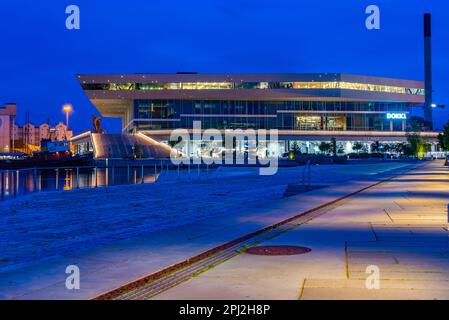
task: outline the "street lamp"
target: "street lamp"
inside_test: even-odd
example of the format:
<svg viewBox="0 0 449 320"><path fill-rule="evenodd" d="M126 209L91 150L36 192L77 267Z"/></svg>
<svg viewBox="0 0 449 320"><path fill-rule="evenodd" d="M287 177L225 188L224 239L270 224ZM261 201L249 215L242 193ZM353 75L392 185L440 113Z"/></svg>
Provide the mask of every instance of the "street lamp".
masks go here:
<svg viewBox="0 0 449 320"><path fill-rule="evenodd" d="M65 112L66 116L66 124L68 130L69 127L69 116L73 109L72 105L70 104L65 104L63 107L63 111Z"/></svg>

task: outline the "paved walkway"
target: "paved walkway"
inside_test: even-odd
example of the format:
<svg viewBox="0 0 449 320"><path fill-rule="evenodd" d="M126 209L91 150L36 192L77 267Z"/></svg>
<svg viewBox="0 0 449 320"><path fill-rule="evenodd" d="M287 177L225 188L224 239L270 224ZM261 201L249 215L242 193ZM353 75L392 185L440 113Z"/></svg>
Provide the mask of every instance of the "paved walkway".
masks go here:
<svg viewBox="0 0 449 320"><path fill-rule="evenodd" d="M226 214L211 217L165 230L156 231L146 235L141 235L84 250L66 250L56 255L49 255L47 260L41 259L46 255L39 255L40 260L34 264L21 266L8 271L0 272L0 299L88 299L115 288L127 282L159 270L224 243L334 200L415 166L417 164L392 163L354 166L321 166L313 169L315 180L331 186L301 195L267 202L241 204L239 209L228 210ZM96 192L111 199L124 196L124 188L128 193L136 186L105 190L79 191L68 195L77 199L77 194L89 197L89 201L79 200L79 209L82 213L84 204L92 201L92 192ZM81 270L81 290L72 291L65 289L65 270L67 265L78 265ZM125 200L117 210L124 213L128 207L129 219L133 219L133 208L129 208ZM137 190L140 198L146 189L147 195L155 193L151 186L139 186ZM25 200L29 205L24 207L32 213L33 198ZM245 186L244 182L249 180L244 176L233 184ZM297 283L288 281L298 291ZM115 218L114 213L110 211L111 220ZM19 218L26 219L27 215L23 214ZM58 201L56 193L52 201ZM184 296L184 298L193 298L196 296ZM87 247L90 241L84 241ZM40 194L32 197L43 197ZM102 220L106 218L103 213Z"/></svg>
<svg viewBox="0 0 449 320"><path fill-rule="evenodd" d="M438 161L412 171L389 182L370 189L343 202L341 206L298 228L263 244L268 245L298 245L310 247L313 251L305 255L276 257L270 256L257 256L243 253L201 275L158 295L156 299L369 299L449 299L449 260L447 220L447 206L449 202L449 171ZM368 290L366 284L368 266L377 266L380 271L380 290Z"/></svg>

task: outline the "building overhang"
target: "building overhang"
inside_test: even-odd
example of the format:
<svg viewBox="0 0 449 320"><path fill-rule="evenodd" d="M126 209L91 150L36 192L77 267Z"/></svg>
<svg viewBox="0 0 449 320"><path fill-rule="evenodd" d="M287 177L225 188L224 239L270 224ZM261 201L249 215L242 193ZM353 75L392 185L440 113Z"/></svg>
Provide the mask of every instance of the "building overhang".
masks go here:
<svg viewBox="0 0 449 320"><path fill-rule="evenodd" d="M410 133L406 132L378 131L320 131L286 130L278 130L278 136L279 140L307 140L311 141L316 140L318 141L329 140L333 137L341 141L406 141L407 137ZM173 130L152 130L150 131L139 131L142 133L158 141L169 141L172 131ZM438 138L439 132L421 132L420 136L432 142L437 142ZM243 132L239 133L235 131L219 130L222 135L228 133L240 137L244 136L248 133ZM203 130L183 129L193 137L195 134L200 135L204 132ZM267 135L269 138L269 130L267 130Z"/></svg>
<svg viewBox="0 0 449 320"><path fill-rule="evenodd" d="M90 98L88 93L88 96L93 104L97 109L103 117L114 118L124 118L128 111L129 112L133 105L133 100L120 98L116 99L108 99Z"/></svg>

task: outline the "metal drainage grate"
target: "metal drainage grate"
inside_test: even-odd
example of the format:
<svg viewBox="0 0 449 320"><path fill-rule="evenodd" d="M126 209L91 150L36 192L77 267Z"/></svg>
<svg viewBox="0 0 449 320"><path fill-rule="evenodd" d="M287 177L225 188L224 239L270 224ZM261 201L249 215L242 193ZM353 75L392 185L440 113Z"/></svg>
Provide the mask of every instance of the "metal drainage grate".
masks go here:
<svg viewBox="0 0 449 320"><path fill-rule="evenodd" d="M246 252L246 253L256 255L274 256L293 255L305 254L311 251L311 249L305 247L295 246L289 246L286 245L282 246L260 246L249 248Z"/></svg>

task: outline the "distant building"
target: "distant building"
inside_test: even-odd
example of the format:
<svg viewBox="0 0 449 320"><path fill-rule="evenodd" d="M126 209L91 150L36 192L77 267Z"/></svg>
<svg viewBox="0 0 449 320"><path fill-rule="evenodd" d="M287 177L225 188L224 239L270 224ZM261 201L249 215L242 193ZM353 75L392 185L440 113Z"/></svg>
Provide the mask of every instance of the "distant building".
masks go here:
<svg viewBox="0 0 449 320"><path fill-rule="evenodd" d="M73 133L64 123L60 122L55 126L56 141L70 140L72 138L73 134Z"/></svg>
<svg viewBox="0 0 449 320"><path fill-rule="evenodd" d="M0 152L12 152L12 145L11 132L14 124L14 120L16 115L16 104L9 103L4 106L0 108Z"/></svg>
<svg viewBox="0 0 449 320"><path fill-rule="evenodd" d="M0 108L0 152L11 152L20 151L25 152L34 150L39 147L42 140L62 141L71 139L73 133L64 123L60 122L54 127L47 123L44 123L37 126L31 123L27 123L21 126L15 123L15 118L17 113L17 109L16 105L10 103Z"/></svg>
<svg viewBox="0 0 449 320"><path fill-rule="evenodd" d="M39 126L39 134L40 140L46 140L50 139L50 132L51 128L49 124L45 123Z"/></svg>
<svg viewBox="0 0 449 320"><path fill-rule="evenodd" d="M27 123L21 129L19 126L18 131L22 131L22 139L25 145L33 145L35 146L40 144L39 135L39 129L32 124L31 123ZM15 141L20 141L14 137Z"/></svg>

